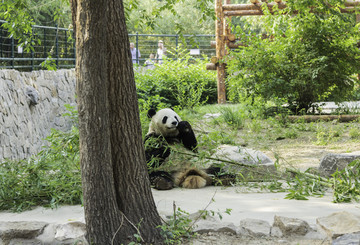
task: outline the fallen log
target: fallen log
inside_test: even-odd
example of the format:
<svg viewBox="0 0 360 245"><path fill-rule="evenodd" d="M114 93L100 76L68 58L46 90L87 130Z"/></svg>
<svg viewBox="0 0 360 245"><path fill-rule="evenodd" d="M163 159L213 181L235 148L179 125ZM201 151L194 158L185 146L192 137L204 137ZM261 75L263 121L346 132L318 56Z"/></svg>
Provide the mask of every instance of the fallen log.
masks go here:
<svg viewBox="0 0 360 245"><path fill-rule="evenodd" d="M307 123L311 122L322 121L330 121L337 120L340 122L348 122L356 120L360 117L360 115L306 115L302 116L288 116L288 120L292 122L301 121L307 122Z"/></svg>

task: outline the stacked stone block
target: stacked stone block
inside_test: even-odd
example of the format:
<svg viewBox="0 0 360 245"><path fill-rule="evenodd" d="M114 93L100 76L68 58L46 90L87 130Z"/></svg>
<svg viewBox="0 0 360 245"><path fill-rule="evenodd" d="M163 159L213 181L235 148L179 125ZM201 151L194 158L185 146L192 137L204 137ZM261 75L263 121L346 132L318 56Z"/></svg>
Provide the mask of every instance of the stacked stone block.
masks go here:
<svg viewBox="0 0 360 245"><path fill-rule="evenodd" d="M51 128L67 131L71 128L71 121L61 115L66 111L65 104L75 105L75 88L76 84L75 71L71 70L45 71L21 72L14 70L0 70L0 160L5 159L23 159L39 152L46 143L43 139L51 134ZM30 89L34 89L38 96L38 100L35 104L30 97L25 94Z"/></svg>

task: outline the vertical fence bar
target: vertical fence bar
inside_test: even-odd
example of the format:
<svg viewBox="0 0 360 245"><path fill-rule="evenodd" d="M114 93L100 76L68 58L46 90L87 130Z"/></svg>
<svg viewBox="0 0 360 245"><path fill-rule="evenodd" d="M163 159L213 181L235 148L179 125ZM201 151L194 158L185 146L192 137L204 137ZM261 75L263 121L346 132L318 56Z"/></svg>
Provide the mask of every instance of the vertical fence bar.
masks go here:
<svg viewBox="0 0 360 245"><path fill-rule="evenodd" d="M59 28L57 24L56 25L56 66L58 70L59 68L59 43L58 36Z"/></svg>
<svg viewBox="0 0 360 245"><path fill-rule="evenodd" d="M76 44L75 39L76 41L75 36L75 34L73 30L72 34L73 38L73 51L74 63L74 67L76 67Z"/></svg>
<svg viewBox="0 0 360 245"><path fill-rule="evenodd" d="M3 57L3 29L1 25L0 28L1 31L0 36L0 57Z"/></svg>
<svg viewBox="0 0 360 245"><path fill-rule="evenodd" d="M176 57L178 54L178 40L179 36L180 35L176 34Z"/></svg>
<svg viewBox="0 0 360 245"><path fill-rule="evenodd" d="M12 57L11 64L12 68L14 68L14 39L12 36L11 41L11 59Z"/></svg>
<svg viewBox="0 0 360 245"><path fill-rule="evenodd" d="M139 50L139 49L138 45L139 47L138 43L139 39L138 32L136 32L136 63L139 64L140 64L139 61L139 56L138 58Z"/></svg>
<svg viewBox="0 0 360 245"><path fill-rule="evenodd" d="M46 28L43 28L44 34L44 41L42 42L44 42L43 46L44 50L44 57L47 57L46 44Z"/></svg>
<svg viewBox="0 0 360 245"><path fill-rule="evenodd" d="M67 58L67 30L65 30L65 46L64 57Z"/></svg>
<svg viewBox="0 0 360 245"><path fill-rule="evenodd" d="M35 70L34 69L34 48L32 45L31 50L31 71ZM30 39L33 39L34 31L34 27L32 27L32 38Z"/></svg>

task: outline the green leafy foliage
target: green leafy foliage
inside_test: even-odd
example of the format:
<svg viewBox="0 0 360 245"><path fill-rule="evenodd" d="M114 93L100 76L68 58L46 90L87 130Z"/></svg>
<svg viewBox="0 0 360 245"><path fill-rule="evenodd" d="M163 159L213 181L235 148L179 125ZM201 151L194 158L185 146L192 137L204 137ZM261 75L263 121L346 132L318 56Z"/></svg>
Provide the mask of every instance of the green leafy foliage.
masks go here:
<svg viewBox="0 0 360 245"><path fill-rule="evenodd" d="M40 40L35 40L32 34L33 33L32 26L34 22L30 14L25 10L29 7L27 2L23 0L4 0L0 6L0 19L8 21L0 25L8 31L10 37L18 40L18 45L24 48L24 52L29 52L34 49L32 48L36 43L40 45Z"/></svg>
<svg viewBox="0 0 360 245"><path fill-rule="evenodd" d="M48 145L40 153L33 157L26 160L16 161L7 160L0 163L0 200L0 210L11 210L19 212L30 208L39 205L53 208L61 204L81 204L82 200L81 177L79 159L79 133L77 128L73 127L70 132L64 132L52 129L51 135L46 138Z"/></svg>
<svg viewBox="0 0 360 245"><path fill-rule="evenodd" d="M209 103L214 103L216 100L216 78L215 73L209 72L205 69L206 60L194 59L187 53L175 60L165 60L163 64L157 65L155 69L136 73L135 78L137 89L140 110L145 110L151 108L156 108L162 106L173 107L177 106L181 108L192 108L206 102ZM185 50L177 50L178 53L183 54Z"/></svg>
<svg viewBox="0 0 360 245"><path fill-rule="evenodd" d="M130 33L136 33L134 32L145 33L168 34L200 34L198 33L209 34L213 33L214 23L214 16L213 0L166 0L162 1L152 0L144 0L140 1L136 0L128 0L123 2L126 10L127 22L127 26Z"/></svg>
<svg viewBox="0 0 360 245"><path fill-rule="evenodd" d="M334 195L334 202L338 203L343 202L360 201L360 171L359 173L360 165L360 160L356 160L351 163L345 168L343 170L337 171L332 175L333 179Z"/></svg>
<svg viewBox="0 0 360 245"><path fill-rule="evenodd" d="M162 236L165 238L165 243L168 244L181 244L181 239L184 238L189 238L193 236L194 236L193 229L191 225L192 221L189 217L189 213L185 212L186 211L179 209L181 208L177 208L173 215L166 223L161 226L160 227Z"/></svg>
<svg viewBox="0 0 360 245"><path fill-rule="evenodd" d="M265 25L269 38L262 39L261 35L252 34L249 30L243 30L239 28L234 28L241 41L249 45L233 51L227 59L229 75L228 81L229 97L232 101L241 101L251 98L265 101L283 99L296 114L302 110L307 111L314 102L330 99L337 101L344 100L352 92L357 82L352 75L359 71L360 63L358 58L360 53L356 43L359 38L358 28L351 16L339 15L335 8L334 13L317 1L290 1L286 3L291 7L285 11L295 10L300 11L298 15L268 16ZM318 6L316 13L309 13L308 3L312 6Z"/></svg>

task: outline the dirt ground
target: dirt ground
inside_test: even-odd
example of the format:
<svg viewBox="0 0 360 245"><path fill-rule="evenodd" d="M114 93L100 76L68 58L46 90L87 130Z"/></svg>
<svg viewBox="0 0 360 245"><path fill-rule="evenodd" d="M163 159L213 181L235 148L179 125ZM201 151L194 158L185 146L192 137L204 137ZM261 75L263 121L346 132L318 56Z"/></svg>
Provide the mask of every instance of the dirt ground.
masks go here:
<svg viewBox="0 0 360 245"><path fill-rule="evenodd" d="M287 167L291 166L300 170L304 171L310 168L318 168L321 160L324 156L330 153L349 153L358 152L360 155L359 139L350 139L347 130L348 126L341 125L345 128L342 135L334 140L324 145L317 143L316 132L312 131L302 132L295 139L285 138L277 139L266 136L263 132L257 135L255 133L250 139L247 133L242 132L238 133L236 142L247 147L261 151L274 161L278 160L280 167ZM202 234L182 243L188 245L209 245L207 244L216 245L238 244L255 245L309 245L326 245L331 244L331 241L325 240L307 239L303 237L282 238L268 237L264 238L258 237L248 237L226 233L208 233ZM200 131L204 132L205 128Z"/></svg>

